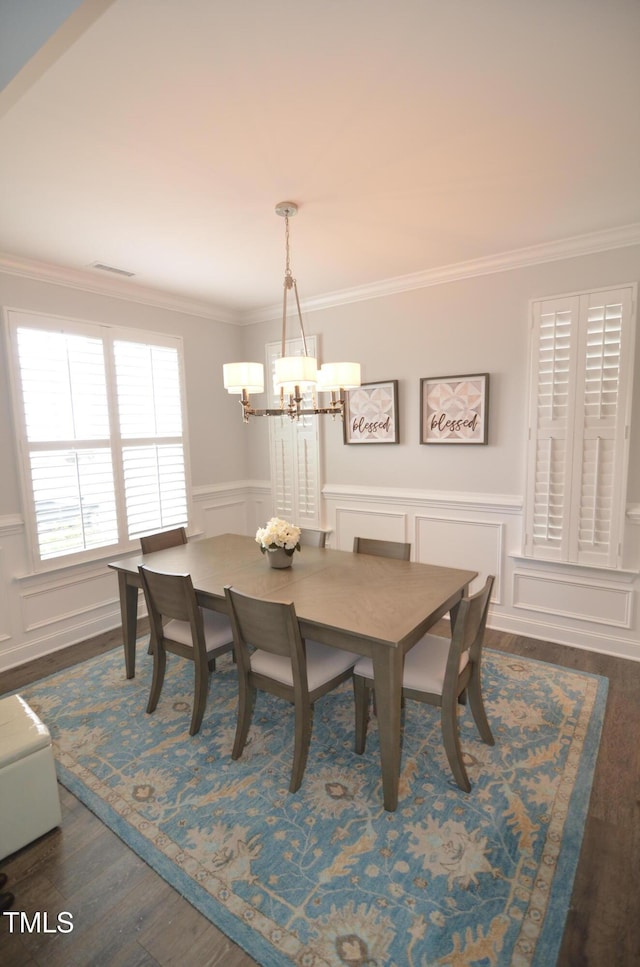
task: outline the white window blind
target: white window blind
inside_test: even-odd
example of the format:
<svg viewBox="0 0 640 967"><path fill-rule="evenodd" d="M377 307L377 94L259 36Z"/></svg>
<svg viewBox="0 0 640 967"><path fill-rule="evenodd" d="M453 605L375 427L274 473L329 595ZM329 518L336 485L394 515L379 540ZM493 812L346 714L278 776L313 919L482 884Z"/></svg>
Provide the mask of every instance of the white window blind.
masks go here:
<svg viewBox="0 0 640 967"><path fill-rule="evenodd" d="M631 366L634 336L633 302L635 291L631 285L622 289L580 294L571 297L543 300L533 304L531 371L531 387L525 553L533 557L612 567L619 566L624 517L631 403Z"/></svg>
<svg viewBox="0 0 640 967"><path fill-rule="evenodd" d="M62 556L90 557L95 549L128 544L143 533L188 523L188 510L184 427L181 346L179 339L129 331L10 310L6 311L12 362L12 379L28 521L36 564Z"/></svg>
<svg viewBox="0 0 640 967"><path fill-rule="evenodd" d="M320 489L318 416L303 416L294 422L287 416L266 418L269 423L271 476L274 514L303 527L320 527ZM279 407L279 392L275 391L273 382L275 359L281 355L281 342L267 345L267 390L269 407ZM286 343L287 354L298 354L302 351L301 340L291 340ZM313 356L316 352L316 336L306 337L308 353ZM312 394L308 392L304 395L303 407L312 407Z"/></svg>

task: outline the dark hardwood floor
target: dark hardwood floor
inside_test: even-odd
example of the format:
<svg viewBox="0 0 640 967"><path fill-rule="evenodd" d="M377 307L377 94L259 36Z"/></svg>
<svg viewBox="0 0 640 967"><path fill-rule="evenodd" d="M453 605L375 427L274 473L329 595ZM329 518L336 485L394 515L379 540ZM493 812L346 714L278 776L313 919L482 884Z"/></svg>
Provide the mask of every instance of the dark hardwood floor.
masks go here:
<svg viewBox="0 0 640 967"><path fill-rule="evenodd" d="M250 967L256 963L221 933L157 875L70 793L61 787L63 826L4 860L0 866L9 878L8 887L17 895L13 910L26 911L32 923L34 913L47 911L49 930L54 930L60 911L73 912L73 933L8 933L8 918L0 917L0 963L5 967L171 967ZM610 684L605 721L580 859L557 967L638 967L640 960L640 663L488 630L485 643L492 648L607 676ZM119 630L3 673L0 695L119 645Z"/></svg>

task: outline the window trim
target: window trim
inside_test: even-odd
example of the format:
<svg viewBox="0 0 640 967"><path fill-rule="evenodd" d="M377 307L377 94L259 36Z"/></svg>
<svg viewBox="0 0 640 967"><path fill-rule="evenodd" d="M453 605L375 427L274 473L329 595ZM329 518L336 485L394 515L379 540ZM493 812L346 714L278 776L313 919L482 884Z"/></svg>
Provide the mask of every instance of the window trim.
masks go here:
<svg viewBox="0 0 640 967"><path fill-rule="evenodd" d="M187 515L185 526L189 527L193 520L193 508L185 369L184 340L182 336L142 328L130 327L15 306L5 306L2 311L18 483L20 492L22 516L26 537L28 566L31 574L45 573L108 559L139 548L138 538L128 538L122 458L122 448L128 441L122 437L117 416L117 393L113 345L117 340L169 347L177 350L182 424L181 444L183 449ZM40 555L34 496L29 469L29 449L21 384L17 330L24 327L62 332L102 339L105 350L105 376L109 422L109 437L102 441L112 454L118 536L117 542L45 558Z"/></svg>

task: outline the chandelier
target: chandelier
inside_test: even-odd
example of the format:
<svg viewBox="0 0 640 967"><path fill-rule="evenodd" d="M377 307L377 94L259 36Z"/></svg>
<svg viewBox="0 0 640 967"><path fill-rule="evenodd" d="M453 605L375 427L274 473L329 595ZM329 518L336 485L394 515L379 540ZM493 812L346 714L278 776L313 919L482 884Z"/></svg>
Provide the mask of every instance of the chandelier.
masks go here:
<svg viewBox="0 0 640 967"><path fill-rule="evenodd" d="M308 354L296 280L292 274L290 264L290 250L289 219L297 213L297 204L288 201L279 203L275 208L276 214L285 218L285 244L286 250L283 301L281 355L275 361L274 385L280 394L279 406L273 408L257 409L251 405L251 393L264 393L264 368L261 363L251 362L228 363L223 365L224 388L231 394L240 394L243 422L248 423L251 416L288 416L292 421L306 415L343 415L346 390L360 386L360 363L324 363L318 371L316 358ZM288 295L292 290L295 297L303 354L286 356L286 332ZM330 398L326 406L317 406L316 392L330 393ZM311 391L311 406L305 405L303 393Z"/></svg>

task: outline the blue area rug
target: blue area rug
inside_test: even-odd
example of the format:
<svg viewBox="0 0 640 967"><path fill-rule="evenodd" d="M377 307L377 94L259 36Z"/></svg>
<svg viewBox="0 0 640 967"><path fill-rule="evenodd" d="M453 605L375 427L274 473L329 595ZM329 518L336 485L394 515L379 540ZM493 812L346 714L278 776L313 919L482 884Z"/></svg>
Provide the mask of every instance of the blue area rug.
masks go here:
<svg viewBox="0 0 640 967"><path fill-rule="evenodd" d="M248 744L240 761L231 761L237 694L235 665L225 656L212 678L208 706L199 735L188 737L193 684L193 664L170 656L163 692L155 714L145 714L151 666L146 639L139 641L137 678L126 681L121 648L20 690L52 731L60 780L164 878L263 967L365 967L428 967L445 964L454 967L549 967L556 963L581 844L606 700L606 679L488 650L485 655L483 692L497 745L488 747L479 740L468 708L461 709L461 736L473 791L466 796L452 781L442 746L438 710L406 702L399 808L394 814L383 811L377 731L372 719L365 756L354 754L354 707L350 684L317 702L309 762L300 791L292 796L287 792L293 751L293 709L271 696L259 694Z"/></svg>

